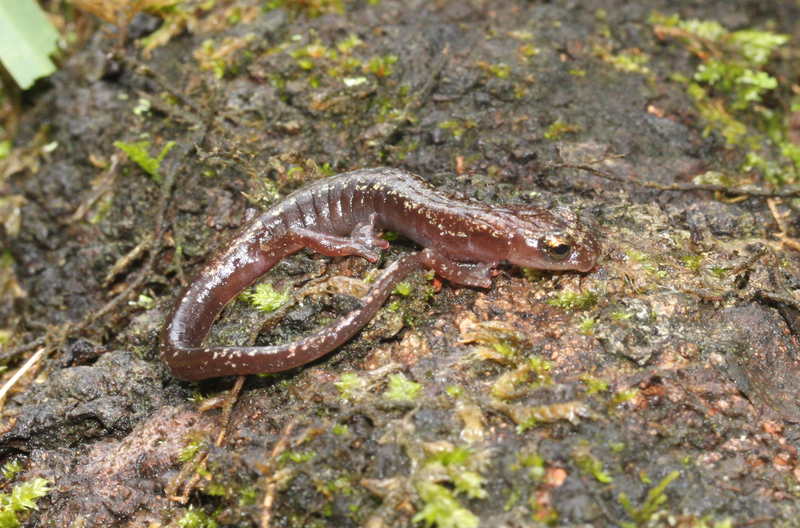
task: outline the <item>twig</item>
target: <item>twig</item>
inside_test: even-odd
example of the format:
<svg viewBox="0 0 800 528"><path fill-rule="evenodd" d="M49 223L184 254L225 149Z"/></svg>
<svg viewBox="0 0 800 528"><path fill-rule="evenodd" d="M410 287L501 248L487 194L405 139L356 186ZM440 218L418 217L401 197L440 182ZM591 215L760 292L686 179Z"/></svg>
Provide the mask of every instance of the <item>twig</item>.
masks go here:
<svg viewBox="0 0 800 528"><path fill-rule="evenodd" d="M111 156L111 162L101 182L87 199L78 207L69 220L71 222L76 222L82 219L95 203L106 193L111 189L115 182L121 157L118 153Z"/></svg>
<svg viewBox="0 0 800 528"><path fill-rule="evenodd" d="M693 52L704 59L711 55L715 58L722 58L723 54L711 40L703 38L696 34L677 27L660 25L655 25L653 30L659 40L663 40L664 35L687 39L694 47ZM707 49L708 53L703 52L703 48Z"/></svg>
<svg viewBox="0 0 800 528"><path fill-rule="evenodd" d="M268 481L264 498L262 502L261 523L261 528L269 528L271 519L272 508L277 490L277 486L274 477L276 476L272 474ZM270 470L269 465L280 456L283 451L287 448L292 431L301 420L298 418L293 418L284 429L280 438L274 447L270 455L267 465Z"/></svg>
<svg viewBox="0 0 800 528"><path fill-rule="evenodd" d="M773 234L781 243L789 246L798 251L800 251L800 242L797 241L789 237L787 233L787 228L783 218L789 214L788 212L784 214L779 213L775 200L768 197L767 202L768 206L778 226L779 232Z"/></svg>
<svg viewBox="0 0 800 528"><path fill-rule="evenodd" d="M193 460L186 462L179 472L168 484L165 489L165 493L169 500L182 504L186 504L190 493L199 480L200 475L194 471L200 468L204 468L209 455L207 453L199 454ZM177 493L181 486L188 477L189 481L185 483L183 492L180 496Z"/></svg>
<svg viewBox="0 0 800 528"><path fill-rule="evenodd" d="M189 107L196 113L201 116L206 116L209 114L205 111L188 96L184 90L180 90L175 87L160 74L155 71L147 65L130 56L118 52L113 58L138 70L144 75L148 77L158 84L160 88L166 91L171 95Z"/></svg>
<svg viewBox="0 0 800 528"><path fill-rule="evenodd" d="M43 335L26 344L5 352L0 353L0 363L4 363L28 351L41 346L45 344L47 340L47 336Z"/></svg>
<svg viewBox="0 0 800 528"><path fill-rule="evenodd" d="M149 66L128 55L117 53L114 58L121 62L133 67L152 80L162 89L186 105L205 121L213 121L219 119L225 119L230 121L237 126L242 126L241 120L227 112L220 111L218 116L204 109L198 104L187 94L185 90L181 90L174 86L162 75L154 70ZM195 120L183 113L184 118L191 122Z"/></svg>
<svg viewBox="0 0 800 528"><path fill-rule="evenodd" d="M46 348L42 347L24 364L0 390L0 409L2 409L2 404L6 395L9 391L23 375L37 363L45 353Z"/></svg>
<svg viewBox="0 0 800 528"><path fill-rule="evenodd" d="M753 254L738 265L725 273L726 278L727 277L735 276L745 270L752 268L759 259L765 255L771 255L775 259L775 255L771 247L761 243L758 243Z"/></svg>
<svg viewBox="0 0 800 528"><path fill-rule="evenodd" d="M146 234L136 246L114 264L103 280L102 287L105 288L113 281L115 277L143 254L151 249L153 241L152 234Z"/></svg>
<svg viewBox="0 0 800 528"><path fill-rule="evenodd" d="M759 290L755 292L755 297L774 302L788 305L793 307L800 312L800 300L791 295L772 292L765 290Z"/></svg>
<svg viewBox="0 0 800 528"><path fill-rule="evenodd" d="M123 291L98 311L88 315L83 322L76 328L79 331L83 330L95 321L118 307L119 304L129 298L131 293L136 290L148 279L153 268L159 256L163 241L165 231L164 222L172 186L175 176L175 171L169 171L166 176L162 188L161 197L155 224L155 233L152 247L160 249L151 251L149 259L137 276Z"/></svg>
<svg viewBox="0 0 800 528"><path fill-rule="evenodd" d="M237 378L224 403L221 420L220 421L220 431L215 444L218 447L222 445L229 426L233 408L237 401L247 376L241 375L237 377Z"/></svg>

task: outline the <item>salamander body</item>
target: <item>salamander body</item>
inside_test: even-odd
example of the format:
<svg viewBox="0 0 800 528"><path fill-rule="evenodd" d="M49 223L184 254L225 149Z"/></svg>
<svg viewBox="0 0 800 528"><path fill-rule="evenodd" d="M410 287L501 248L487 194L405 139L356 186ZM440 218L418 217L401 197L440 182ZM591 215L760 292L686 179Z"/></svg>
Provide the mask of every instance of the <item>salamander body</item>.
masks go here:
<svg viewBox="0 0 800 528"><path fill-rule="evenodd" d="M413 269L427 266L449 281L469 286L490 287L493 268L502 260L537 269L589 271L594 267L599 248L597 242L578 225L547 210L523 206L485 204L460 199L438 191L413 174L396 169L378 168L359 170L324 179L290 194L285 200L259 214L241 228L235 236L221 246L177 298L161 331L160 357L175 378L194 381L218 376L276 372L305 364L333 350L356 334L375 314L398 282ZM328 256L359 255L375 263L379 257L374 248L388 248L388 242L373 235L375 229L386 229L400 233L425 249L403 256L385 270L362 301L362 305L314 335L283 345L262 347L202 346L202 342L223 307L284 257L306 247Z"/></svg>

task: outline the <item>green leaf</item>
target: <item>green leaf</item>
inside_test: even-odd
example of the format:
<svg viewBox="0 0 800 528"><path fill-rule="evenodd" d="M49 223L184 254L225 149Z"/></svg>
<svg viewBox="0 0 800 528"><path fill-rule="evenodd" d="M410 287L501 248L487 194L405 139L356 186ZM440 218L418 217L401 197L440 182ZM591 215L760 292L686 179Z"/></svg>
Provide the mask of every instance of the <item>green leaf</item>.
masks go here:
<svg viewBox="0 0 800 528"><path fill-rule="evenodd" d="M48 56L57 50L56 45L59 35L35 0L0 0L0 60L22 90L29 88L36 79L49 75L55 71L56 67Z"/></svg>

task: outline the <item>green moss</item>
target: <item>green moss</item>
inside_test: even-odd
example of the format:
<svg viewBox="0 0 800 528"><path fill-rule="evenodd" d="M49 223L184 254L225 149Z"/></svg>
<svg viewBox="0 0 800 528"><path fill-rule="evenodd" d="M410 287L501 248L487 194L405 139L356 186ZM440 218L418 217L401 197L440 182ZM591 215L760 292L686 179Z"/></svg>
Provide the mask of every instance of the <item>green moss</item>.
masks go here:
<svg viewBox="0 0 800 528"><path fill-rule="evenodd" d="M434 454L431 458L432 461L438 462L446 466L456 466L461 465L475 453L474 449L468 446L455 446L450 449L446 449Z"/></svg>
<svg viewBox="0 0 800 528"><path fill-rule="evenodd" d="M150 141L143 141L131 143L127 143L120 141L116 141L112 144L126 153L130 159L136 163L150 175L159 185L163 184L163 179L159 171L161 162L169 151L176 143L173 141L169 141L165 144L160 153L156 158L150 156L148 150L150 146Z"/></svg>
<svg viewBox="0 0 800 528"><path fill-rule="evenodd" d="M690 256L685 256L681 259L686 266L694 272L698 272L701 264L704 258L704 255L688 255Z"/></svg>
<svg viewBox="0 0 800 528"><path fill-rule="evenodd" d="M332 431L334 435L341 436L346 436L349 432L349 427L345 424L335 424Z"/></svg>
<svg viewBox="0 0 800 528"><path fill-rule="evenodd" d="M35 478L33 480L15 485L12 489L10 493L0 493L0 528L16 528L22 526L19 517L25 514L29 511L37 508L36 504L38 500L46 495L51 491L47 480L40 478Z"/></svg>
<svg viewBox="0 0 800 528"><path fill-rule="evenodd" d="M137 106L133 108L133 113L138 116L142 116L143 115L148 114L151 108L151 100L144 98L139 98L138 101Z"/></svg>
<svg viewBox="0 0 800 528"><path fill-rule="evenodd" d="M520 490L515 487L510 490L508 499L504 505L503 510L507 512L511 510L522 498L522 494Z"/></svg>
<svg viewBox="0 0 800 528"><path fill-rule="evenodd" d="M574 457L576 464L581 471L594 477L599 483L608 484L614 481L608 472L604 470L602 461L589 453L588 449L582 448L577 449Z"/></svg>
<svg viewBox="0 0 800 528"><path fill-rule="evenodd" d="M339 391L341 399L348 398L354 396L356 389L364 385L364 380L363 382L356 373L351 372L341 373L339 381L333 383Z"/></svg>
<svg viewBox="0 0 800 528"><path fill-rule="evenodd" d="M542 423L551 423L562 420L567 420L573 423L577 423L579 417L594 417L594 412L582 402L573 401L533 407L522 404L503 404L493 403L496 409L508 415L517 425L516 429L519 434Z"/></svg>
<svg viewBox="0 0 800 528"><path fill-rule="evenodd" d="M579 326L578 330L579 334L584 335L593 335L596 322L594 318L587 315L582 317L579 321Z"/></svg>
<svg viewBox="0 0 800 528"><path fill-rule="evenodd" d="M373 57L367 62L366 68L369 72L373 73L376 77L381 78L391 75L393 72L392 65L398 60L398 56L394 55L387 55L385 56L379 56Z"/></svg>
<svg viewBox="0 0 800 528"><path fill-rule="evenodd" d="M216 528L217 524L214 520L207 515L205 511L190 506L184 510L182 517L177 522L177 526L181 528Z"/></svg>
<svg viewBox="0 0 800 528"><path fill-rule="evenodd" d="M629 388L615 393L610 402L612 406L629 401L636 397L639 392L637 388Z"/></svg>
<svg viewBox="0 0 800 528"><path fill-rule="evenodd" d="M325 14L342 14L345 12L343 0L269 0L266 4L265 9L270 10L281 8L286 8L293 16L298 16L302 14L310 18L316 18Z"/></svg>
<svg viewBox="0 0 800 528"><path fill-rule="evenodd" d="M457 492L464 494L471 498L486 498L486 492L482 487L486 479L481 475L475 471L461 470L451 472L451 480Z"/></svg>
<svg viewBox="0 0 800 528"><path fill-rule="evenodd" d="M666 278L668 274L665 270L660 270L658 264L653 257L643 252L633 249L626 250L627 257L640 265L642 270L653 276L653 278L662 279Z"/></svg>
<svg viewBox="0 0 800 528"><path fill-rule="evenodd" d="M495 77L502 79L508 78L511 72L511 66L505 63L491 64L483 61L479 61L478 64L485 71Z"/></svg>
<svg viewBox="0 0 800 528"><path fill-rule="evenodd" d="M548 271L535 268L531 268L525 267L523 269L523 273L526 279L533 282L538 282L551 275Z"/></svg>
<svg viewBox="0 0 800 528"><path fill-rule="evenodd" d="M661 507L668 499L665 490L670 483L680 476L680 472L676 470L667 475L658 485L649 491L644 503L638 508L634 507L624 492L620 493L618 500L623 507L627 510L635 522L631 523L622 523L623 528L634 528L648 523Z"/></svg>
<svg viewBox="0 0 800 528"><path fill-rule="evenodd" d="M343 54L348 54L352 52L355 48L359 46L363 43L357 34L352 34L338 42L336 45L337 50Z"/></svg>
<svg viewBox="0 0 800 528"><path fill-rule="evenodd" d="M535 56L540 53L540 49L530 44L523 44L517 48L517 52L521 54L522 56L527 58Z"/></svg>
<svg viewBox="0 0 800 528"><path fill-rule="evenodd" d="M739 110L747 108L750 103L761 102L764 93L774 89L778 86L777 80L763 71L754 71L739 64L716 59L710 59L705 63L700 65L694 76L694 80L732 94L732 108Z"/></svg>
<svg viewBox="0 0 800 528"><path fill-rule="evenodd" d="M309 57L303 57L297 59L297 63L302 69L309 70L313 69L315 65L313 60Z"/></svg>
<svg viewBox="0 0 800 528"><path fill-rule="evenodd" d="M156 304L154 299L144 294L139 294L136 301L131 301L129 305L134 306L141 308L145 310L149 310L153 308Z"/></svg>
<svg viewBox="0 0 800 528"><path fill-rule="evenodd" d="M579 125L571 124L559 121L556 121L550 125L544 133L544 138L550 140L558 140L568 133L574 133L579 132L583 129Z"/></svg>
<svg viewBox="0 0 800 528"><path fill-rule="evenodd" d="M527 363L535 379L530 383L533 387L550 385L553 381L547 373L553 367L553 362L542 358L538 356L532 356L528 358Z"/></svg>
<svg viewBox="0 0 800 528"><path fill-rule="evenodd" d="M765 159L755 152L749 152L741 168L742 172L749 172L755 170L760 171L765 180L777 186L780 186L791 182L795 176L795 172L787 170L785 166L775 161ZM786 144L782 147L787 157L792 160L795 167L800 167L800 160L794 151L797 147L791 144Z"/></svg>
<svg viewBox="0 0 800 528"><path fill-rule="evenodd" d="M427 445L426 449L429 453L419 478L419 482L430 482L432 476L438 483L449 483L455 490L454 495L463 494L472 499L484 499L487 494L483 487L486 479L480 474L486 464L487 451L480 451L470 446L464 445L454 446L448 442L440 442ZM442 489L453 502L451 506L455 508L461 508L448 488L442 487ZM436 510L438 506L429 506L429 512ZM432 517L428 516L429 522L435 522ZM429 503L432 501L422 498L425 502Z"/></svg>
<svg viewBox="0 0 800 528"><path fill-rule="evenodd" d="M568 310L584 310L594 305L597 301L597 297L595 293L590 291L582 292L572 292L567 291L559 293L555 298L550 299L547 301L549 305Z"/></svg>
<svg viewBox="0 0 800 528"><path fill-rule="evenodd" d="M385 397L392 400L407 401L412 401L416 398L421 386L420 384L409 380L402 374L390 374L387 388L384 394Z"/></svg>
<svg viewBox="0 0 800 528"><path fill-rule="evenodd" d="M468 119L463 121L458 119L450 119L438 123L438 127L444 130L450 130L455 138L461 138L465 131L473 128L476 124L474 120Z"/></svg>
<svg viewBox="0 0 800 528"><path fill-rule="evenodd" d="M427 527L436 525L440 528L476 528L480 525L478 517L462 506L455 498L450 490L441 485L423 481L415 482L415 487L424 506L413 518L412 522L424 522Z"/></svg>
<svg viewBox="0 0 800 528"><path fill-rule="evenodd" d="M649 75L651 71L647 65L651 57L636 48L624 50L614 55L600 45L595 48L595 54L601 57L603 61L611 65L615 70L625 72L635 72L644 75Z"/></svg>
<svg viewBox="0 0 800 528"><path fill-rule="evenodd" d="M579 378L582 381L587 385L587 394L593 394L599 392L603 392L608 390L608 382L600 378L598 378L590 374L586 373L580 375Z"/></svg>
<svg viewBox="0 0 800 528"><path fill-rule="evenodd" d="M504 356L509 357L513 355L517 348L506 340L499 340L491 343L492 348Z"/></svg>
<svg viewBox="0 0 800 528"><path fill-rule="evenodd" d="M727 267L723 266L714 266L710 269L712 273L716 278L721 279L725 277L729 271Z"/></svg>
<svg viewBox="0 0 800 528"><path fill-rule="evenodd" d="M193 460L200 451L206 447L203 442L199 441L191 442L179 452L179 460L184 463Z"/></svg>
<svg viewBox="0 0 800 528"><path fill-rule="evenodd" d="M263 283L256 285L254 291L241 294L242 298L247 301L255 308L268 313L273 312L278 309L288 301L290 297L288 290L282 293L275 291L272 285Z"/></svg>
<svg viewBox="0 0 800 528"><path fill-rule="evenodd" d="M517 463L510 469L515 470L525 467L529 469L529 474L532 479L537 482L543 481L546 475L545 460L539 453L534 452L523 455L521 454L517 454Z"/></svg>
<svg viewBox="0 0 800 528"><path fill-rule="evenodd" d="M448 385L445 390L448 396L455 398L463 397L465 393L461 387L453 385Z"/></svg>
<svg viewBox="0 0 800 528"><path fill-rule="evenodd" d="M284 451L281 455L281 459L283 462L290 461L297 463L304 463L309 461L316 456L316 452L310 449L305 451L293 450L288 450Z"/></svg>
<svg viewBox="0 0 800 528"><path fill-rule="evenodd" d="M757 148L757 139L753 138L748 138L748 131L745 124L731 115L724 107L715 103L715 101L707 99L705 91L697 84L691 83L686 91L695 98L698 109L708 124L702 133L703 137L708 137L711 132L715 131L721 134L728 145L739 145L747 142L750 147Z"/></svg>
<svg viewBox="0 0 800 528"><path fill-rule="evenodd" d="M490 347L501 355L503 358L493 358L486 354L480 354L486 359L494 359L504 363L505 358L510 359L518 353L521 342L525 339L524 335L516 331L514 327L503 321L490 321L476 324L473 329L465 333L462 337L462 343L475 343Z"/></svg>
<svg viewBox="0 0 800 528"><path fill-rule="evenodd" d="M2 469L2 473L6 480L10 482L19 473L23 470L23 466L19 460L16 459L5 463Z"/></svg>
<svg viewBox="0 0 800 528"><path fill-rule="evenodd" d="M195 389L190 397L187 398L187 400L196 403L200 403L208 399L208 396L204 395L199 389Z"/></svg>
<svg viewBox="0 0 800 528"><path fill-rule="evenodd" d="M634 315L623 310L616 310L608 314L609 318L618 321L622 321L631 319Z"/></svg>
<svg viewBox="0 0 800 528"><path fill-rule="evenodd" d="M700 61L691 78L673 74L672 79L687 84L687 92L695 99L698 109L707 122L704 136L713 131L720 133L730 145L743 146L751 150L748 161L741 167L744 174L754 169L761 171L767 180L776 185L782 185L796 181L800 168L800 149L789 140L789 121L783 112L777 112L761 103L764 96L778 88L778 80L771 76L768 62L777 48L788 41L788 36L748 28L731 32L715 21L682 20L677 16L665 17L655 13L651 18L655 31L677 36ZM775 161L763 161L757 153L766 147L773 147L781 156ZM748 130L748 124L754 125L759 132Z"/></svg>
<svg viewBox="0 0 800 528"><path fill-rule="evenodd" d="M409 153L410 153L416 150L419 146L418 140L414 140L408 143L403 143L397 146L396 154L401 162Z"/></svg>
<svg viewBox="0 0 800 528"><path fill-rule="evenodd" d="M406 282L402 282L397 285L393 291L393 293L399 295L403 296L407 296L413 292L414 288L413 284Z"/></svg>
<svg viewBox="0 0 800 528"><path fill-rule="evenodd" d="M333 168L330 163L326 162L320 168L320 170L324 175L329 176L333 176L335 172Z"/></svg>
<svg viewBox="0 0 800 528"><path fill-rule="evenodd" d="M245 506L255 504L259 492L260 491L253 487L246 487L241 489L239 493L239 506Z"/></svg>
<svg viewBox="0 0 800 528"><path fill-rule="evenodd" d="M621 452L625 450L627 446L626 445L625 443L621 442L609 442L608 445L611 450L612 453L616 454Z"/></svg>

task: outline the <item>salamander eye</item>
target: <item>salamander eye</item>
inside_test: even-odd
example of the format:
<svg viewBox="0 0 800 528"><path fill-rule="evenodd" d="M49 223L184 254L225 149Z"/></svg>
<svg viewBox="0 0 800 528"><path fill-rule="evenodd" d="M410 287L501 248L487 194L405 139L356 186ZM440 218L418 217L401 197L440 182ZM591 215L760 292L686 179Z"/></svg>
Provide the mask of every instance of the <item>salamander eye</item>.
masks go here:
<svg viewBox="0 0 800 528"><path fill-rule="evenodd" d="M560 261L569 257L573 250L574 242L571 236L561 232L552 232L547 234L542 238L541 243L547 254L553 261Z"/></svg>

